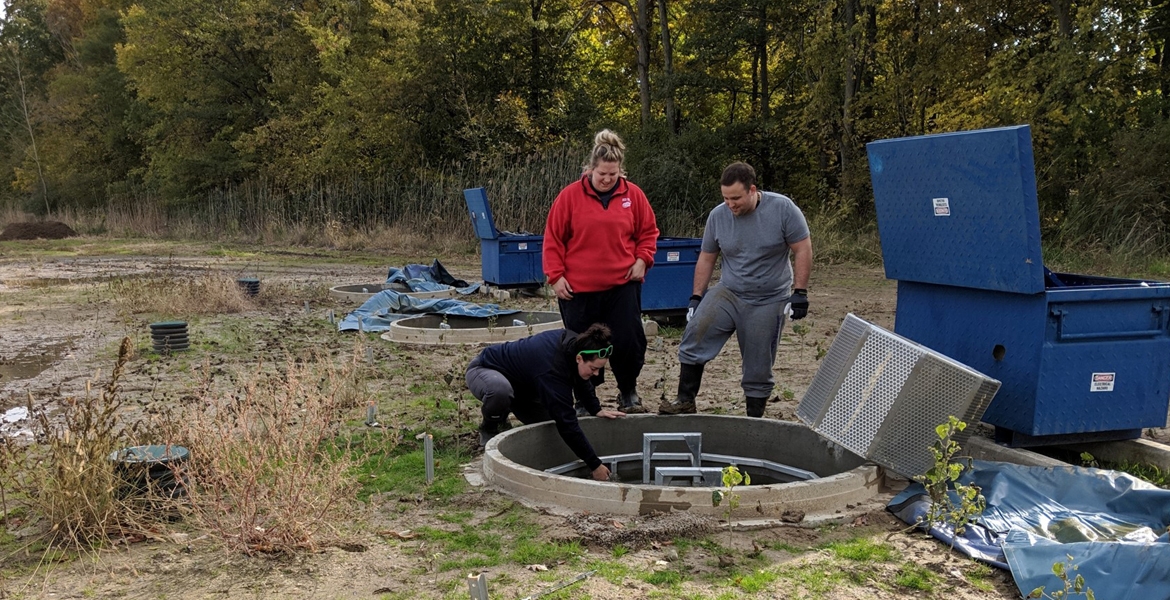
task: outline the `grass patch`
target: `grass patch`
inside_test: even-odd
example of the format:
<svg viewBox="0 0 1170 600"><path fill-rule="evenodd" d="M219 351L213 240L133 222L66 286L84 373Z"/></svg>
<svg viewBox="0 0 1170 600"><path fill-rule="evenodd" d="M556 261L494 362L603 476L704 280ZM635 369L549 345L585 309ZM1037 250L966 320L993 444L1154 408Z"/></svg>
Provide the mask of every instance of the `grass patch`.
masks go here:
<svg viewBox="0 0 1170 600"><path fill-rule="evenodd" d="M803 565L784 566L777 570L777 579L782 587L790 592L800 590L810 594L812 598L824 598L829 593L849 583L849 579L843 569L831 564L801 564Z"/></svg>
<svg viewBox="0 0 1170 600"><path fill-rule="evenodd" d="M919 565L911 563L905 563L901 567L894 580L896 584L902 587L927 592L933 591L940 578L937 574Z"/></svg>
<svg viewBox="0 0 1170 600"><path fill-rule="evenodd" d="M447 500L463 492L467 484L462 475L461 465L469 459L468 455L453 444L441 446L435 445L435 479L429 487L426 483L425 451L416 444L404 444L385 454L371 454L357 466L354 472L361 485L357 498L366 502L374 493L391 493L399 496L422 493L430 500ZM388 431L385 435L394 435Z"/></svg>
<svg viewBox="0 0 1170 600"><path fill-rule="evenodd" d="M623 545L619 544L612 548L611 553L614 559L620 558L624 556L630 552L629 548Z"/></svg>
<svg viewBox="0 0 1170 600"><path fill-rule="evenodd" d="M832 542L823 547L838 558L858 562L889 562L896 559L896 551L889 545L874 541L868 538L857 538L852 540Z"/></svg>
<svg viewBox="0 0 1170 600"><path fill-rule="evenodd" d="M970 567L965 573L967 580L972 586L982 591L989 592L994 591L994 587L990 580L994 571L991 567L981 563L972 563Z"/></svg>
<svg viewBox="0 0 1170 600"><path fill-rule="evenodd" d="M669 570L656 571L649 573L640 575L639 578L644 582L661 587L676 587L688 578L678 570L668 569Z"/></svg>
<svg viewBox="0 0 1170 600"><path fill-rule="evenodd" d="M424 526L418 530L420 537L438 547L438 551L431 555L431 562L436 564L439 571L474 568L494 567L508 562L521 565L540 564L550 565L560 562L574 563L583 553L581 545L575 541L563 543L546 541L539 539L544 530L531 520L531 512L521 507L513 506L498 516L478 524L459 523L458 528L450 530Z"/></svg>
<svg viewBox="0 0 1170 600"><path fill-rule="evenodd" d="M769 588L781 576L774 570L757 570L753 572L733 578L733 584L740 589L746 592L755 593L763 591Z"/></svg>
<svg viewBox="0 0 1170 600"><path fill-rule="evenodd" d="M545 542L529 539L522 539L517 542L509 557L513 562L524 565L535 564L548 564L560 561L567 561L580 555L582 550L580 544L575 541L567 543Z"/></svg>
<svg viewBox="0 0 1170 600"><path fill-rule="evenodd" d="M588 564L588 570L596 570L596 575L604 579L614 585L621 585L625 578L630 577L633 569L621 562L595 560Z"/></svg>
<svg viewBox="0 0 1170 600"><path fill-rule="evenodd" d="M1106 468L1113 469L1127 473L1159 487L1170 489L1170 472L1162 471L1158 466L1145 463L1137 463L1123 462L1119 464L1106 463Z"/></svg>

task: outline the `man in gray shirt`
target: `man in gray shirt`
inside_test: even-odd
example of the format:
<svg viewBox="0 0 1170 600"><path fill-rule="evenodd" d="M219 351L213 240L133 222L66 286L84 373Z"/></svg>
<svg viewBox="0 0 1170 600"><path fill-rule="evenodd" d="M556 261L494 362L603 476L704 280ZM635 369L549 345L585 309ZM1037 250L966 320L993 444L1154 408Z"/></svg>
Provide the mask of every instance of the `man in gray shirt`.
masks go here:
<svg viewBox="0 0 1170 600"><path fill-rule="evenodd" d="M745 393L747 415L761 418L774 386L772 373L779 337L785 318L785 307L791 305L791 319L802 319L808 312L807 286L812 266L812 246L805 217L792 200L782 195L758 190L754 168L737 161L726 168L721 176L721 190L724 202L709 213L694 277L693 292L687 314L688 321L679 350L680 374L677 398L672 402L662 401L658 414L696 413L695 398L699 389L705 364L716 357L732 333L736 333L743 364L741 386ZM721 281L708 292L708 286L719 254L723 256Z"/></svg>

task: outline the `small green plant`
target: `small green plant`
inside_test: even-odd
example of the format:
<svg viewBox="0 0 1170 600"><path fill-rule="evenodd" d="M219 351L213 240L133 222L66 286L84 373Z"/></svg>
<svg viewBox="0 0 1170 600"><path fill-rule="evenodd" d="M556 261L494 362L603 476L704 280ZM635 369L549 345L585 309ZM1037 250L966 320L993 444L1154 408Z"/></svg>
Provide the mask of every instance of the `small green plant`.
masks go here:
<svg viewBox="0 0 1170 600"><path fill-rule="evenodd" d="M1070 578L1071 574L1075 573L1080 568L1073 563L1074 557L1066 554L1067 560L1063 562L1057 562L1053 564L1052 571L1062 584L1062 589L1047 593L1045 586L1038 587L1030 592L1027 598L1046 598L1052 600L1064 600L1072 596L1082 596L1089 600L1095 600L1095 595L1092 589L1087 587L1083 576L1078 573Z"/></svg>
<svg viewBox="0 0 1170 600"><path fill-rule="evenodd" d="M726 500L726 506L724 514L728 522L728 528L729 542L733 527L733 512L739 505L739 495L734 490L737 485L750 485L750 474L739 470L736 465L728 465L722 469L722 481L724 488L713 490L712 495L713 506L718 507Z"/></svg>
<svg viewBox="0 0 1170 600"><path fill-rule="evenodd" d="M961 534L969 523L975 520L985 510L986 502L978 486L961 484L957 482L966 466L956 458L961 448L952 438L966 428L966 423L951 415L947 422L936 427L937 440L930 448L934 461L933 466L922 476L916 479L925 487L931 501L930 508L919 524L927 528L937 525L950 525L956 535Z"/></svg>
<svg viewBox="0 0 1170 600"><path fill-rule="evenodd" d="M801 352L803 352L806 345L805 340L807 336L811 331L810 326L800 323L794 323L791 328L793 333L800 337Z"/></svg>
<svg viewBox="0 0 1170 600"><path fill-rule="evenodd" d="M1098 462L1094 456L1088 452L1081 452L1079 457L1081 461L1083 467L1089 467L1096 468L1100 466Z"/></svg>

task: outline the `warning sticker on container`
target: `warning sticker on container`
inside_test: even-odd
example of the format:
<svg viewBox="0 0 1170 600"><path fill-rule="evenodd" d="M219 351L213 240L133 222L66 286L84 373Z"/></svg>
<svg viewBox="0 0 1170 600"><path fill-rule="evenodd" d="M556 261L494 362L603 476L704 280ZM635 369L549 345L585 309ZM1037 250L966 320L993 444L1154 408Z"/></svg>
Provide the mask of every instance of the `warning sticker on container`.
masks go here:
<svg viewBox="0 0 1170 600"><path fill-rule="evenodd" d="M676 252L667 252L667 262L678 262L680 259L680 252L674 251Z"/></svg>
<svg viewBox="0 0 1170 600"><path fill-rule="evenodd" d="M934 215L935 217L944 216L950 216L949 198L935 198L932 199Z"/></svg>
<svg viewBox="0 0 1170 600"><path fill-rule="evenodd" d="M526 242L522 242L518 243L518 249L521 250L527 250L528 248L528 243Z"/></svg>
<svg viewBox="0 0 1170 600"><path fill-rule="evenodd" d="M1115 373L1093 373L1090 392L1112 392L1114 389L1115 377Z"/></svg>

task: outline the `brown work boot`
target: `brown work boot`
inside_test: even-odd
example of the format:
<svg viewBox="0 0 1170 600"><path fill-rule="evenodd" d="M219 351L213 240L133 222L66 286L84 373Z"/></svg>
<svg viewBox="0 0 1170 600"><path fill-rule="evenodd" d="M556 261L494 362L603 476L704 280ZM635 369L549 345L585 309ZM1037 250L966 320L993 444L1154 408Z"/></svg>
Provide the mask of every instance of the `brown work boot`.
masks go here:
<svg viewBox="0 0 1170 600"><path fill-rule="evenodd" d="M700 387L704 368L703 364L696 365L680 364L680 371L678 391L676 399L671 402L665 400L661 401L658 410L658 415L693 414L697 412L695 400Z"/></svg>

